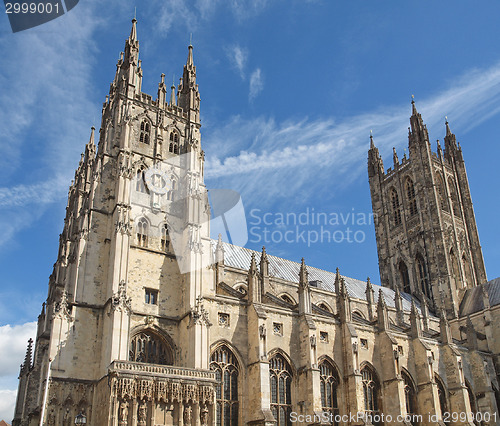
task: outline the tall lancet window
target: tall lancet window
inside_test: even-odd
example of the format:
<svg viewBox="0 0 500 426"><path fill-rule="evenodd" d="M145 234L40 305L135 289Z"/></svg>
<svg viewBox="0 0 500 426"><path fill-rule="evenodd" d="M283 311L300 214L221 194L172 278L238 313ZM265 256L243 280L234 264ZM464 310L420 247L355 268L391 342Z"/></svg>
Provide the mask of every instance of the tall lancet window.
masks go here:
<svg viewBox="0 0 500 426"><path fill-rule="evenodd" d="M144 173L145 173L144 169L139 169L136 175L136 190L137 192L146 193L145 178Z"/></svg>
<svg viewBox="0 0 500 426"><path fill-rule="evenodd" d="M441 174L442 173L437 173L437 177L436 182L440 206L443 211L449 212L449 208L445 189L444 180Z"/></svg>
<svg viewBox="0 0 500 426"><path fill-rule="evenodd" d="M408 269L404 261L401 260L399 264L399 271L401 280L402 288L405 293L411 293L411 290L410 281Z"/></svg>
<svg viewBox="0 0 500 426"><path fill-rule="evenodd" d="M291 411L291 383L292 379L291 368L289 364L282 355L278 354L271 358L269 362L271 395L271 410L277 423L275 424L278 426L287 426L291 425L291 421L290 417Z"/></svg>
<svg viewBox="0 0 500 426"><path fill-rule="evenodd" d="M406 410L406 414L412 424L417 424L413 420L413 418L416 413L416 406L417 408L416 399L416 391L414 383L409 374L402 370L402 375L404 382L405 404Z"/></svg>
<svg viewBox="0 0 500 426"><path fill-rule="evenodd" d="M173 131L170 134L170 141L169 148L169 152L176 154L179 154L179 136L177 132Z"/></svg>
<svg viewBox="0 0 500 426"><path fill-rule="evenodd" d="M164 224L161 229L161 250L165 252L169 252L170 250L170 244L171 242L169 234L168 225Z"/></svg>
<svg viewBox="0 0 500 426"><path fill-rule="evenodd" d="M381 424L374 421L379 418L380 410L380 385L376 376L373 370L369 366L365 366L361 371L364 397L364 410L366 415L371 416L373 425Z"/></svg>
<svg viewBox="0 0 500 426"><path fill-rule="evenodd" d="M337 394L339 382L339 378L333 365L328 360L324 360L319 364L320 374L320 389L322 405L322 410L331 414L331 419L334 419L337 414L339 414L338 401Z"/></svg>
<svg viewBox="0 0 500 426"><path fill-rule="evenodd" d="M437 385L439 402L442 417L444 413L448 412L448 397L446 389L443 382L442 382L441 378L436 375L435 376L435 380Z"/></svg>
<svg viewBox="0 0 500 426"><path fill-rule="evenodd" d="M453 214L458 217L460 217L461 210L460 207L459 199L456 185L453 179L450 177L448 180L448 184L450 192L451 200L452 200Z"/></svg>
<svg viewBox="0 0 500 426"><path fill-rule="evenodd" d="M471 266L466 257L465 252L462 257L462 265L465 276L465 286L472 287L473 285L473 276Z"/></svg>
<svg viewBox="0 0 500 426"><path fill-rule="evenodd" d="M416 268L420 284L420 288L423 294L430 299L434 298L433 297L429 281L428 273L426 265L424 259L419 253L416 257Z"/></svg>
<svg viewBox="0 0 500 426"><path fill-rule="evenodd" d="M417 208L417 204L415 190L413 182L410 178L407 178L406 183L406 191L408 202L410 216L412 216L416 215L418 211Z"/></svg>
<svg viewBox="0 0 500 426"><path fill-rule="evenodd" d="M216 389L216 426L237 426L239 415L238 386L239 366L236 358L230 349L226 345L221 345L213 353L211 357L210 369L214 370L216 375L216 379L218 383Z"/></svg>
<svg viewBox="0 0 500 426"><path fill-rule="evenodd" d="M148 223L146 219L145 218L141 218L137 223L137 242L139 246L143 247L147 247L148 241Z"/></svg>
<svg viewBox="0 0 500 426"><path fill-rule="evenodd" d="M399 199L398 195L394 187L391 191L391 197L392 209L394 225L397 226L401 224L401 211Z"/></svg>
<svg viewBox="0 0 500 426"><path fill-rule="evenodd" d="M141 123L140 130L140 135L139 139L141 143L149 144L150 140L150 125L148 121L144 119Z"/></svg>

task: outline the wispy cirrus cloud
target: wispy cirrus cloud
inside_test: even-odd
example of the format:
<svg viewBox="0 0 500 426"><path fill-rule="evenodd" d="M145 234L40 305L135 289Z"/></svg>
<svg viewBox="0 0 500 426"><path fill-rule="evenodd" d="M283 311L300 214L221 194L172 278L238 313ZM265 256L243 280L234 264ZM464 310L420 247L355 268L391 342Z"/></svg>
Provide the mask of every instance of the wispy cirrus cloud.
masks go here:
<svg viewBox="0 0 500 426"><path fill-rule="evenodd" d="M240 76L242 80L245 80L246 74L246 66L248 58L248 50L236 44L226 49L226 54L233 67L238 71Z"/></svg>
<svg viewBox="0 0 500 426"><path fill-rule="evenodd" d="M237 116L204 140L215 148L206 151L220 153L216 155L207 155L206 176L212 186L228 185L245 195L245 199L251 202L255 197L262 202L303 192L319 194L332 190L323 183L334 180L337 187L346 185L366 171L366 157L370 130L373 129L376 143L383 155L391 155L390 147L406 147L408 119L410 112L409 105L397 105L356 116L338 122L333 118L314 120L307 118L299 120L288 120L278 123L271 118L262 117L247 119ZM438 137L444 133L444 115L448 115L451 123L457 130L466 131L500 112L500 106L497 101L500 94L500 63L486 69L473 69L452 83L449 88L431 98L419 101L417 105L431 133L435 128ZM221 141L232 140L230 148Z"/></svg>
<svg viewBox="0 0 500 426"><path fill-rule="evenodd" d="M263 90L264 84L262 73L260 68L256 68L252 73L250 77L249 92L249 100L251 101Z"/></svg>

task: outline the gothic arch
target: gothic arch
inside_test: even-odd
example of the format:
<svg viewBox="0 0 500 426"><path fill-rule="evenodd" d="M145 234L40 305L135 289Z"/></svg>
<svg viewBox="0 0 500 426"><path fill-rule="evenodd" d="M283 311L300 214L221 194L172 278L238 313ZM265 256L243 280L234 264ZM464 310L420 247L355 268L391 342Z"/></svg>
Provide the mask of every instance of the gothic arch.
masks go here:
<svg viewBox="0 0 500 426"><path fill-rule="evenodd" d="M436 181L438 200L440 204L441 209L444 211L449 212L449 208L445 186L445 182L443 176L441 172L437 171L436 176Z"/></svg>
<svg viewBox="0 0 500 426"><path fill-rule="evenodd" d="M462 262L462 268L464 273L465 281L465 287L473 287L473 281L474 281L473 277L473 273L472 264L468 258L465 252L463 252L461 260Z"/></svg>
<svg viewBox="0 0 500 426"><path fill-rule="evenodd" d="M419 288L423 295L433 301L433 295L429 275L429 269L424 256L418 251L415 257L415 269L417 273L417 276L419 284Z"/></svg>
<svg viewBox="0 0 500 426"><path fill-rule="evenodd" d="M324 361L328 361L333 367L339 379L342 377L341 371L337 364L329 355L324 354L318 357L318 365L322 362ZM341 382L340 381L339 386L341 386Z"/></svg>
<svg viewBox="0 0 500 426"><path fill-rule="evenodd" d="M283 351L279 350L269 357L269 375L271 395L270 402L271 411L276 421L276 426L287 426L291 425L290 416L292 408L293 393L294 376L291 363L287 359Z"/></svg>
<svg viewBox="0 0 500 426"><path fill-rule="evenodd" d="M438 388L438 392L439 404L441 412L441 416L442 416L444 412L449 412L449 398L447 389L443 381L439 375L435 374L434 378Z"/></svg>
<svg viewBox="0 0 500 426"><path fill-rule="evenodd" d="M365 320L366 318L365 316L360 310L356 309L352 311L352 316L354 317L356 315L360 317L361 319Z"/></svg>
<svg viewBox="0 0 500 426"><path fill-rule="evenodd" d="M401 282L401 288L403 292L407 293L411 293L411 289L410 278L408 267L406 263L401 259L399 262L398 266L398 270Z"/></svg>
<svg viewBox="0 0 500 426"><path fill-rule="evenodd" d="M452 204L452 208L454 216L459 217L461 216L461 210L460 201L459 199L457 187L454 179L450 176L449 178L448 176L448 185L450 193Z"/></svg>
<svg viewBox="0 0 500 426"><path fill-rule="evenodd" d="M285 292L284 292L279 295L279 297L280 299L292 305L296 305L297 304L295 300L289 293Z"/></svg>
<svg viewBox="0 0 500 426"><path fill-rule="evenodd" d="M409 212L410 216L414 216L418 213L417 202L414 183L411 177L408 175L405 179L405 194L407 199Z"/></svg>
<svg viewBox="0 0 500 426"><path fill-rule="evenodd" d="M417 386L414 380L409 371L402 367L401 373L404 383L405 404L406 408L406 414L411 415L418 414L417 411L418 407L417 402Z"/></svg>
<svg viewBox="0 0 500 426"><path fill-rule="evenodd" d="M162 349L165 349L165 356L166 365L175 365L176 361L177 348L173 340L168 333L165 332L155 325L147 325L145 326L141 325L133 328L130 333L129 346L129 361L132 356L132 343L135 338L140 335L148 335L156 338L159 343L163 345ZM135 353L135 357L137 360L137 353ZM134 348L136 352L138 348Z"/></svg>
<svg viewBox="0 0 500 426"><path fill-rule="evenodd" d="M226 341L222 342L220 341L212 347L210 358L210 369L215 372L217 381L216 394L216 403L215 407L217 424L224 425L237 424L240 417L241 406L240 402L242 395L241 391L242 387L242 374L244 370L243 366L230 345Z"/></svg>
<svg viewBox="0 0 500 426"><path fill-rule="evenodd" d="M319 308L324 310L330 313L333 313L333 311L329 304L323 300L321 300L317 305Z"/></svg>
<svg viewBox="0 0 500 426"><path fill-rule="evenodd" d="M248 287L247 283L243 282L238 282L232 287L236 290L245 295L249 294L248 293Z"/></svg>
<svg viewBox="0 0 500 426"><path fill-rule="evenodd" d="M394 226L398 226L402 223L401 208L400 199L397 191L393 185L389 190L391 207L392 217L392 221Z"/></svg>
<svg viewBox="0 0 500 426"><path fill-rule="evenodd" d="M456 288L457 290L463 287L463 284L461 278L461 274L460 270L459 261L455 252L454 248L451 248L449 252L449 256L451 267L451 271L450 271L455 281Z"/></svg>
<svg viewBox="0 0 500 426"><path fill-rule="evenodd" d="M295 378L297 374L297 370L291 358L285 351L280 348L274 348L269 351L268 352L268 358L269 360L277 355L281 355L289 365L291 369L292 375Z"/></svg>
<svg viewBox="0 0 500 426"><path fill-rule="evenodd" d="M339 414L339 404L340 376L337 368L333 362L329 357L323 357L318 360L318 367L320 371L320 393L322 410L335 416Z"/></svg>
<svg viewBox="0 0 500 426"><path fill-rule="evenodd" d="M474 415L476 414L478 410L476 397L474 393L473 388L470 383L466 378L465 381L465 387L466 385L469 400L471 411Z"/></svg>
<svg viewBox="0 0 500 426"><path fill-rule="evenodd" d="M226 339L220 339L210 345L210 356L218 349L223 346L226 346L232 353L236 358L237 361L241 367L242 371L242 377L243 375L244 369L246 368L246 364L244 363L243 358L240 351L229 341Z"/></svg>
<svg viewBox="0 0 500 426"><path fill-rule="evenodd" d="M361 364L360 370L362 378L364 402L364 412L373 416L382 412L382 408L381 381L375 369L371 363L366 361Z"/></svg>

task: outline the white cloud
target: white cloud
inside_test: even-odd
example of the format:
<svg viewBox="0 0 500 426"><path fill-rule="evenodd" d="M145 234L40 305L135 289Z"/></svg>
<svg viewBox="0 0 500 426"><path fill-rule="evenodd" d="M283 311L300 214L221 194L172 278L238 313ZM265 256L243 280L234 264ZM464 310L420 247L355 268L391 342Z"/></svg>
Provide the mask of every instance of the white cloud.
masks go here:
<svg viewBox="0 0 500 426"><path fill-rule="evenodd" d="M11 420L13 419L17 392L16 390L0 390L0 420L4 420L10 424Z"/></svg>
<svg viewBox="0 0 500 426"><path fill-rule="evenodd" d="M263 90L263 79L262 75L261 70L260 68L256 68L252 73L250 77L249 94L249 99L252 100Z"/></svg>
<svg viewBox="0 0 500 426"><path fill-rule="evenodd" d="M392 146L399 147L407 146L407 130L410 108L409 104L402 106L386 107L377 111L352 117L338 123L332 118L311 121L307 117L300 121L292 120L277 123L272 119L262 117L249 120L237 116L204 140L210 147L207 152L206 176L211 186L226 185L230 179L232 188L241 191L247 201L258 195L259 202L277 197L292 197L297 194L329 194L337 188L346 185L366 171L366 157L369 144L369 130L373 129L376 143L383 156L390 157ZM466 131L492 116L500 112L500 106L497 101L500 94L500 63L484 70L472 70L459 79L448 89L434 97L416 103L432 135L436 128L435 138L444 135L444 115L448 115L453 129ZM233 140L229 148L223 141ZM325 182L335 182L335 185L325 185Z"/></svg>
<svg viewBox="0 0 500 426"><path fill-rule="evenodd" d="M24 360L27 346L27 342L29 338L35 338L37 322L29 322L21 325L9 325L0 326L0 341L3 343L0 346L0 358L2 361L0 364L0 377L11 376L17 376L19 372L19 367Z"/></svg>
<svg viewBox="0 0 500 426"><path fill-rule="evenodd" d="M238 71L242 80L246 79L245 78L245 69L248 58L248 53L247 49L245 49L238 45L234 45L227 49L226 53L233 67L235 67Z"/></svg>
<svg viewBox="0 0 500 426"><path fill-rule="evenodd" d="M17 380L20 365L24 361L27 345L28 338L35 338L36 332L36 322L30 322L19 325L10 325L0 326L0 340L2 344L0 348L0 376L2 388L0 391L0 418L10 422L14 416L15 403L17 392Z"/></svg>

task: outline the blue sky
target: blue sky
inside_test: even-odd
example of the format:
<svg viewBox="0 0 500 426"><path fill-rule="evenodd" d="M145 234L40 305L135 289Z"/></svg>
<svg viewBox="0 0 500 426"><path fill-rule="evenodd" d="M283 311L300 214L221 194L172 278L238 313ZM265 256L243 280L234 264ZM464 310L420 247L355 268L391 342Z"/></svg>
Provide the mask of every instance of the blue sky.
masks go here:
<svg viewBox="0 0 500 426"><path fill-rule="evenodd" d="M402 157L406 145L412 93L433 141L443 138L445 115L463 148L489 280L499 276L500 228L496 222L500 206L498 186L500 87L499 2L485 0L479 8L466 1L406 2L245 0L151 1L147 2L82 0L70 13L42 26L12 35L5 15L0 16L0 153L0 271L0 335L14 342L0 351L0 389L11 401L25 344L46 294L48 278L57 255L58 236L62 229L67 190L92 126L99 127L101 106L115 72L115 65L130 30L130 20L137 5L138 33L143 70L143 91L155 96L161 72L178 81L186 56L191 32L201 94L202 144L206 154L207 185L211 188L231 188L239 191L248 214L262 218L265 213L301 213L308 211L343 214L372 212L365 162L371 128L387 167L391 166L393 145ZM295 260L305 257L307 264L333 271L338 265L342 273L357 278L379 280L373 226L357 225L351 228L365 237L362 243L266 243L268 253ZM262 244L253 235L247 247L259 250ZM346 231L346 226L326 226L328 232ZM283 226L269 225L266 230L283 232ZM11 410L0 405L0 418ZM255 217L249 224L257 234ZM300 229L319 231L317 225Z"/></svg>

